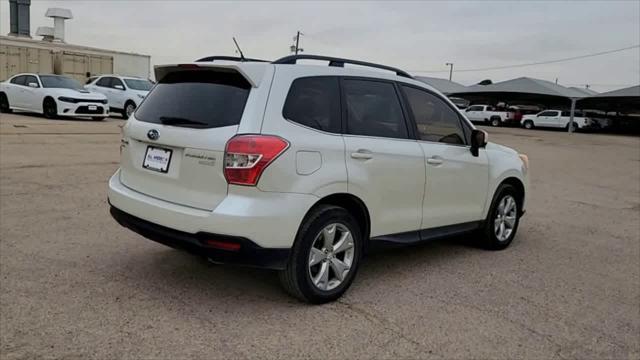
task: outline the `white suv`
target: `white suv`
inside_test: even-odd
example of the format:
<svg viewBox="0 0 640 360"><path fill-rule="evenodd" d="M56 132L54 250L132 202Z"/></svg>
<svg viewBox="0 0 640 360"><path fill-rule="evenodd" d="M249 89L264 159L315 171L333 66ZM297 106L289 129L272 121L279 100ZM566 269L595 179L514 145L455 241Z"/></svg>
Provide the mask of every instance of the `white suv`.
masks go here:
<svg viewBox="0 0 640 360"><path fill-rule="evenodd" d="M243 264L279 270L284 287L293 295L308 302L319 303L335 300L348 289L367 250L377 243L408 244L473 231L488 249L503 249L511 243L526 205L528 159L514 150L485 141L485 132L476 129L445 96L399 69L350 60L298 54L272 62L205 62L155 67L157 84L123 128L120 167L108 183L111 214L119 223L152 240L203 255L215 262ZM328 60L330 66L295 64L299 59ZM366 70L365 66L391 71ZM361 67L344 67L347 62Z"/></svg>
<svg viewBox="0 0 640 360"><path fill-rule="evenodd" d="M134 112L151 89L153 85L149 80L132 77L127 77L115 75L103 75L90 78L84 88L94 92L102 93L108 98L110 111L118 113L126 120Z"/></svg>

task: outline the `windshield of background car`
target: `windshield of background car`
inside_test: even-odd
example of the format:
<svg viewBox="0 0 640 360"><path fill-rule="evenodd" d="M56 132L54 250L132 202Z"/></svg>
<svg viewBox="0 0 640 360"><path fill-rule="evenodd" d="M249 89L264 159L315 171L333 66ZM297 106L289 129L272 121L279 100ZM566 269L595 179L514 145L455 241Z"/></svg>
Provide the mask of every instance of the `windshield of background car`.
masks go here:
<svg viewBox="0 0 640 360"><path fill-rule="evenodd" d="M151 89L153 85L150 81L146 80L138 79L124 79L124 81L129 89L144 91L148 91Z"/></svg>
<svg viewBox="0 0 640 360"><path fill-rule="evenodd" d="M44 88L58 88L77 89L81 89L83 88L81 84L75 80L67 77L62 76L48 75L41 75L40 79Z"/></svg>

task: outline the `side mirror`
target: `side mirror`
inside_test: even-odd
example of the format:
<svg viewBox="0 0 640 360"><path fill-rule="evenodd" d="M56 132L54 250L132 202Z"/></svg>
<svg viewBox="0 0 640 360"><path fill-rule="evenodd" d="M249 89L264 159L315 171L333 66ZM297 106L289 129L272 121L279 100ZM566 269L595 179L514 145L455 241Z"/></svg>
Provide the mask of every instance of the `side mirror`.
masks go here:
<svg viewBox="0 0 640 360"><path fill-rule="evenodd" d="M29 84L28 82L28 86L32 88L39 88L39 85L38 84L34 82L30 82Z"/></svg>
<svg viewBox="0 0 640 360"><path fill-rule="evenodd" d="M466 111L464 112L467 112L471 111L470 108L468 108L464 110Z"/></svg>
<svg viewBox="0 0 640 360"><path fill-rule="evenodd" d="M122 85L114 85L114 87L115 89L124 90L124 86Z"/></svg>
<svg viewBox="0 0 640 360"><path fill-rule="evenodd" d="M476 129L474 129L471 134L471 148L470 148L472 155L477 157L479 154L479 149L485 147L487 143L488 135L485 131Z"/></svg>

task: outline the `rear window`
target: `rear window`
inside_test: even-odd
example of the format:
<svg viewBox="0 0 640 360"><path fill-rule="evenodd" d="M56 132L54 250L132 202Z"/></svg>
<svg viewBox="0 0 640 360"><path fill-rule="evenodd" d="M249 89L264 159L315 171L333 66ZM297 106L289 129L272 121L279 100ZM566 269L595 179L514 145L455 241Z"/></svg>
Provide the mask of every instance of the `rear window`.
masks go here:
<svg viewBox="0 0 640 360"><path fill-rule="evenodd" d="M179 71L167 75L155 86L137 110L135 116L139 121L184 127L205 128L215 128L239 124L250 90L250 85L239 73L228 73L209 71Z"/></svg>

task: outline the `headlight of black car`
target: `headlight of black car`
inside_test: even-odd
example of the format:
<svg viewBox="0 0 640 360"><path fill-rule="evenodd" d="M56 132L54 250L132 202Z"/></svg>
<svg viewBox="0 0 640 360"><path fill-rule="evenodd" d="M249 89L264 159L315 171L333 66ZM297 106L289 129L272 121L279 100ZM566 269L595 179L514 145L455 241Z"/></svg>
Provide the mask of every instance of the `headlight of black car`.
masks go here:
<svg viewBox="0 0 640 360"><path fill-rule="evenodd" d="M58 100L63 102L76 103L78 102L78 100L73 98L67 97L58 97Z"/></svg>

